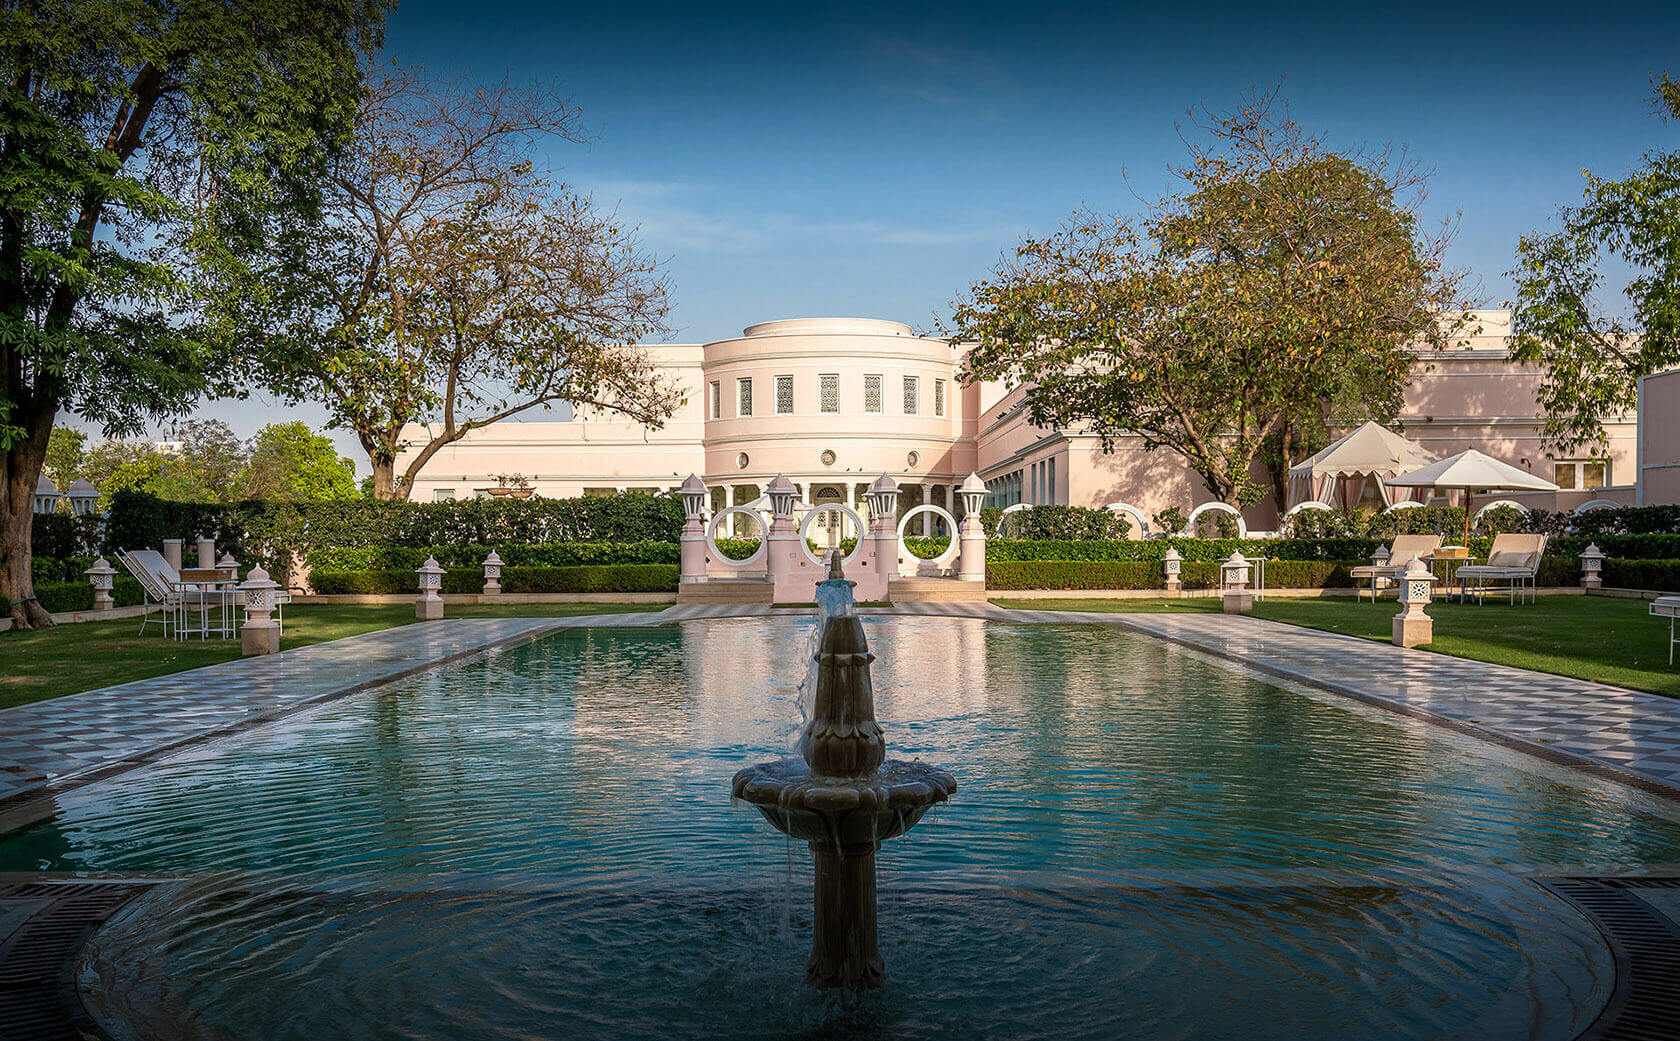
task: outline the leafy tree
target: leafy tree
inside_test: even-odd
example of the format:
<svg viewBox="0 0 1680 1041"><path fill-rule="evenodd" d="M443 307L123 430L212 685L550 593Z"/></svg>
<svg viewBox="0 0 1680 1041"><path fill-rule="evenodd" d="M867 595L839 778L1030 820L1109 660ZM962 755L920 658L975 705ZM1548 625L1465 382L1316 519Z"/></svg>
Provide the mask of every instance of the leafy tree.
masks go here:
<svg viewBox="0 0 1680 1041"><path fill-rule="evenodd" d="M238 500L246 480L248 449L224 422L217 420L192 420L173 426L169 441L179 447L163 452L154 443L141 441L106 441L88 451L83 468L85 475L107 500L119 490L133 490L177 502L224 503Z"/></svg>
<svg viewBox="0 0 1680 1041"><path fill-rule="evenodd" d="M44 473L63 491L81 476L81 470L86 454L87 434L73 428L56 426L52 428L44 464Z"/></svg>
<svg viewBox="0 0 1680 1041"><path fill-rule="evenodd" d="M331 439L314 433L304 422L293 422L267 425L259 431L253 443L245 492L246 498L290 500L349 500L363 498L355 481L353 461L340 457Z"/></svg>
<svg viewBox="0 0 1680 1041"><path fill-rule="evenodd" d="M1105 446L1128 434L1181 454L1221 501L1244 506L1265 495L1250 473L1265 442L1291 430L1312 432L1339 408L1387 419L1397 411L1417 343L1444 344L1460 324L1439 316L1457 302L1458 279L1441 264L1448 229L1432 237L1420 231L1417 211L1426 176L1404 158L1333 151L1318 137L1306 134L1268 94L1254 97L1232 115L1198 121L1208 140L1192 147L1188 165L1176 171L1186 187L1152 205L1138 219L1081 212L1050 237L1026 240L957 305L952 323L955 337L972 342L965 377L1026 382L1030 421L1048 427L1080 427L1101 436Z"/></svg>
<svg viewBox="0 0 1680 1041"><path fill-rule="evenodd" d="M1587 185L1581 205L1562 209L1558 230L1524 236L1518 245L1517 292L1513 316L1513 357L1542 365L1544 373L1540 394L1546 444L1567 453L1583 445L1605 445L1604 421L1636 410L1639 377L1680 364L1680 148L1647 153L1638 167L1621 180L1605 180L1583 170ZM1626 306L1620 314L1607 309L1602 299L1607 289L1599 263L1607 255L1632 272L1622 292ZM1680 120L1680 82L1661 74L1655 84L1655 106L1665 120Z"/></svg>
<svg viewBox="0 0 1680 1041"><path fill-rule="evenodd" d="M555 403L616 412L655 426L675 411L680 391L656 376L646 352L630 345L661 329L668 301L656 267L613 218L535 166L532 155L539 140L581 140L575 108L545 90L432 81L396 72L373 79L366 91L354 146L324 178L321 215L277 214L276 250L248 324L268 330L255 349L269 389L287 398L326 401L335 424L353 431L369 455L376 498L406 498L415 475L439 449L482 427ZM406 448L413 450L399 475L396 460Z"/></svg>
<svg viewBox="0 0 1680 1041"><path fill-rule="evenodd" d="M115 437L185 408L209 378L213 344L229 330L222 302L239 298L249 280L244 260L262 229L267 210L309 207L314 172L343 137L359 96L361 51L376 42L383 11L378 0L34 0L0 4L0 333L0 592L12 601L11 617L20 628L52 624L34 599L30 560L31 500L57 413L67 407Z"/></svg>
<svg viewBox="0 0 1680 1041"><path fill-rule="evenodd" d="M81 474L100 491L106 503L117 491L125 489L151 491L152 482L160 471L163 457L151 443L142 441L107 440L89 449L84 460Z"/></svg>

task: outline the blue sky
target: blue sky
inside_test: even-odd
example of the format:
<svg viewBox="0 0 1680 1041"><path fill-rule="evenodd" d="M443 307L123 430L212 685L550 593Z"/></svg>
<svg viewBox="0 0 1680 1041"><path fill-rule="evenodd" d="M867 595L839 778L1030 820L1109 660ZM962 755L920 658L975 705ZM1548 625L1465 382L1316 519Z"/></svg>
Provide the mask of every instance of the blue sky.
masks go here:
<svg viewBox="0 0 1680 1041"><path fill-rule="evenodd" d="M1426 214L1462 220L1449 260L1479 277L1487 304L1505 300L1514 242L1580 194L1582 167L1614 176L1678 134L1649 108L1651 74L1665 68L1680 76L1680 4L1305 4L1211 3L1086 6L1066 4L794 5L455 3L403 0L388 22L387 55L437 72L554 83L579 104L593 140L550 148L546 159L567 180L639 227L644 245L668 261L674 340L701 341L735 334L748 323L794 316L867 315L928 327L1024 233L1049 231L1077 207L1127 211L1168 187L1167 166L1185 156L1179 133L1190 106L1230 107L1249 89L1279 81L1297 121L1342 145L1401 146L1434 170ZM211 403L201 411L228 419L242 435L287 413L316 422L317 410Z"/></svg>

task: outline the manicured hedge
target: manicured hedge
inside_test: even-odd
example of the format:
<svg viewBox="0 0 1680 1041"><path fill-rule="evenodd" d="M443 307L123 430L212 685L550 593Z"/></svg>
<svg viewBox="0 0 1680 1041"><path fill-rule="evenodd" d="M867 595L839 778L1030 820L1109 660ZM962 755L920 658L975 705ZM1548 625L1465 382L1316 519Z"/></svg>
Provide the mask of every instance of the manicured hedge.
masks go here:
<svg viewBox="0 0 1680 1041"><path fill-rule="evenodd" d="M1635 560L1611 558L1604 561L1603 576L1605 586L1614 588L1635 589L1659 592L1680 592L1680 559L1653 559Z"/></svg>
<svg viewBox="0 0 1680 1041"><path fill-rule="evenodd" d="M317 548L306 556L311 569L332 572L367 570L416 570L431 555L446 569L478 569L482 575L482 562L493 549L509 567L559 567L620 564L677 564L680 560L680 544L672 542L643 541L626 543L566 543L411 547L389 546L346 548Z"/></svg>
<svg viewBox="0 0 1680 1041"><path fill-rule="evenodd" d="M562 567L504 567L501 582L503 591L511 593L638 592L671 592L677 589L680 569L676 564L617 564ZM417 576L410 570L365 570L342 572L321 571L312 574L311 582L316 594L418 594ZM442 584L444 593L477 593L483 590L482 570L453 569L445 572Z"/></svg>
<svg viewBox="0 0 1680 1041"><path fill-rule="evenodd" d="M84 580L69 582L38 582L35 586L35 594L38 601L48 612L91 611L93 607L93 588ZM118 576L113 583L112 595L115 606L121 607L137 605L143 602L142 589L137 581L127 576ZM0 612L9 611L11 604L5 597L0 597Z"/></svg>
<svg viewBox="0 0 1680 1041"><path fill-rule="evenodd" d="M1290 539L1259 540L1187 539L1172 538L1122 541L1064 541L999 539L987 543L987 561L1060 560L1140 560L1159 561L1169 547L1175 547L1185 560L1221 561L1239 549L1245 556L1300 560L1340 560L1357 559L1366 563L1379 542L1369 539L1330 539L1324 540Z"/></svg>
<svg viewBox="0 0 1680 1041"><path fill-rule="evenodd" d="M96 515L79 516L69 513L42 514L32 517L31 542L32 556L48 558L93 557L101 551L101 519Z"/></svg>
<svg viewBox="0 0 1680 1041"><path fill-rule="evenodd" d="M208 535L246 567L259 563L273 571L287 563L279 557L288 551L306 554L318 548L342 548L530 545L560 543L678 543L684 519L679 496L637 493L572 499L474 499L432 503L364 501L303 503L250 501L228 504L177 503L126 490L113 495L104 548L158 548L164 539Z"/></svg>
<svg viewBox="0 0 1680 1041"><path fill-rule="evenodd" d="M1031 561L987 561L987 583L989 588L999 590L1089 589L1160 589L1163 582L1163 573L1159 562L1132 560L1080 561L1035 560Z"/></svg>

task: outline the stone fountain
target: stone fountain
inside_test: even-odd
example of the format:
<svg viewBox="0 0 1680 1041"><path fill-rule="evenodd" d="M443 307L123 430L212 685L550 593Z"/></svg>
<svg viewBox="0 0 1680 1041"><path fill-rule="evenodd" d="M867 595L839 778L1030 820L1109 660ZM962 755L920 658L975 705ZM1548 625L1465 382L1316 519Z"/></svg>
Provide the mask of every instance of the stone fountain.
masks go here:
<svg viewBox="0 0 1680 1041"><path fill-rule="evenodd" d="M945 770L917 762L886 760L883 732L875 719L868 647L860 619L850 612L850 585L840 572L839 553L832 554L828 579L818 585L821 625L815 664L815 700L800 742L803 757L758 764L735 774L732 794L753 805L777 830L808 843L815 861L815 908L813 949L807 965L807 980L819 987L871 988L884 984L887 972L877 947L876 853L882 842L910 830L934 803L947 800L958 786Z"/></svg>

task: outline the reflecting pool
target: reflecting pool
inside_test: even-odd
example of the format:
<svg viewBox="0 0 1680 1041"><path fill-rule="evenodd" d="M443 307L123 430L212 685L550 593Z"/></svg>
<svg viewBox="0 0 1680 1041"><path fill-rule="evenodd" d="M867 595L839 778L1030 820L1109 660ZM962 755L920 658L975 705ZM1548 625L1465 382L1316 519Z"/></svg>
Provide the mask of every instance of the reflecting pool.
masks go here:
<svg viewBox="0 0 1680 1041"><path fill-rule="evenodd" d="M729 778L741 765L792 753L810 627L793 620L743 619L663 627L579 630L343 700L68 795L53 818L0 841L0 870L156 873L170 878L104 928L87 951L83 985L99 1014L142 1037L266 1038L821 1037L1574 1037L1608 998L1609 956L1593 925L1527 880L1530 873L1680 863L1680 819L1655 800L1410 720L1257 682L1114 628L867 616L879 716L894 756L943 764L962 789L880 858L881 939L892 981L870 995L820 995L801 984L809 928L810 854L727 800Z"/></svg>

